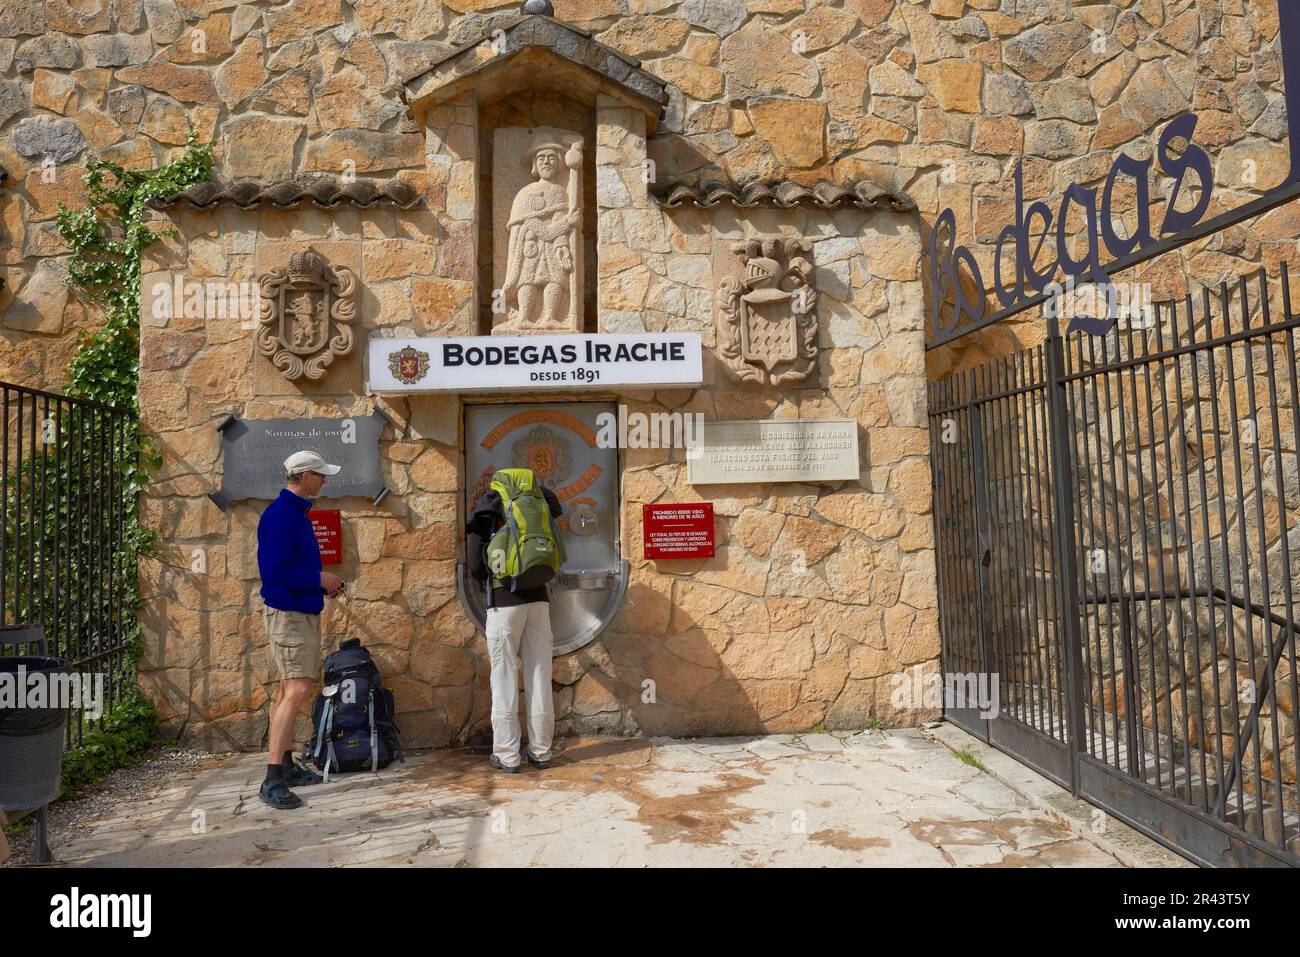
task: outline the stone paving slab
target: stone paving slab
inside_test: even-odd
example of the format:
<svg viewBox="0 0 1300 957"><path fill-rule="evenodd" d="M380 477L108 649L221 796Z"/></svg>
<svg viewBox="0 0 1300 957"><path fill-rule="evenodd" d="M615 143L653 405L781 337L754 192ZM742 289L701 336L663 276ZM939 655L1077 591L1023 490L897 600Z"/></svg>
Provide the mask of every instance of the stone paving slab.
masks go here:
<svg viewBox="0 0 1300 957"><path fill-rule="evenodd" d="M907 730L850 734L699 739L570 739L550 769L508 775L488 769L485 756L466 750L427 752L380 772L345 775L300 792L307 804L294 812L273 812L257 800L257 789L265 767L261 755L229 755L150 796L121 806L73 833L54 836L57 860L72 866L333 866L352 865L483 866L1120 866L1120 862L990 775L968 765L922 731Z"/></svg>
<svg viewBox="0 0 1300 957"><path fill-rule="evenodd" d="M1197 866L1178 854L1082 799L1073 797L1068 791L1014 758L980 741L955 724L943 722L925 732L954 752L964 750L982 764L988 772L981 781L995 793L1012 793L1035 808L1068 826L1071 830L1129 867L1152 868L1189 868ZM986 796L985 801L997 799Z"/></svg>

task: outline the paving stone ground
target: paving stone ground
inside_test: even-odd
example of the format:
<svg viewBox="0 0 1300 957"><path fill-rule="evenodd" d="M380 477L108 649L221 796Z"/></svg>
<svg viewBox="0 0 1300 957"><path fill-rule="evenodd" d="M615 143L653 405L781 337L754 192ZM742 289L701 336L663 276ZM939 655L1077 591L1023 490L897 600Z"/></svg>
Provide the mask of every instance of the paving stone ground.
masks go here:
<svg viewBox="0 0 1300 957"><path fill-rule="evenodd" d="M354 773L300 792L307 804L294 812L272 812L256 798L265 759L256 755L227 755L164 784L153 796L131 800L68 833L52 835L59 863L76 866L324 866L363 865L474 866L1119 866L1119 862L988 774L959 760L950 750L918 731L704 739L569 739L551 769L508 775L489 769L485 756L468 750L426 752L376 774Z"/></svg>

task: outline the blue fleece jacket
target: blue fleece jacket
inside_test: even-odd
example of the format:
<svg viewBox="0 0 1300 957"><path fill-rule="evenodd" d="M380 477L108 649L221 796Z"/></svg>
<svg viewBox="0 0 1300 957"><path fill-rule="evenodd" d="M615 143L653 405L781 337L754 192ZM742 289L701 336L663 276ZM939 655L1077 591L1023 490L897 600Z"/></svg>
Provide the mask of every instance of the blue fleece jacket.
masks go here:
<svg viewBox="0 0 1300 957"><path fill-rule="evenodd" d="M262 512L258 527L258 565L262 582L261 595L267 607L320 615L324 602L324 591L320 584L322 565L319 549L308 515L312 502L283 488L278 497Z"/></svg>

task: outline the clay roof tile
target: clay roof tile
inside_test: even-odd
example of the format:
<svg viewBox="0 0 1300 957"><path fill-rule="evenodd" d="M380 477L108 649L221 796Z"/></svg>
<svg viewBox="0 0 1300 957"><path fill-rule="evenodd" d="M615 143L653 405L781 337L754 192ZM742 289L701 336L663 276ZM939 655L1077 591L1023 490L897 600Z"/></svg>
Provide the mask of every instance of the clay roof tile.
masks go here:
<svg viewBox="0 0 1300 957"><path fill-rule="evenodd" d="M687 182L672 183L651 193L657 204L665 209L688 205L709 208L722 203L742 208L768 207L785 208L808 205L826 209L853 207L874 211L912 212L917 205L906 193L888 189L874 182L863 180L839 184L829 181L820 181L809 187L790 180L758 181L741 186L728 181L708 179L695 184Z"/></svg>
<svg viewBox="0 0 1300 957"><path fill-rule="evenodd" d="M226 184L216 181L197 183L178 193L151 201L152 209L165 210L180 206L205 210L224 204L231 204L244 208L254 208L264 204L283 209L295 208L308 199L317 207L332 208L342 203L367 208L380 204L387 204L403 209L411 209L420 201L419 192L407 181L394 179L381 182L357 179L343 185L333 176L316 176L265 184L250 180L239 180Z"/></svg>

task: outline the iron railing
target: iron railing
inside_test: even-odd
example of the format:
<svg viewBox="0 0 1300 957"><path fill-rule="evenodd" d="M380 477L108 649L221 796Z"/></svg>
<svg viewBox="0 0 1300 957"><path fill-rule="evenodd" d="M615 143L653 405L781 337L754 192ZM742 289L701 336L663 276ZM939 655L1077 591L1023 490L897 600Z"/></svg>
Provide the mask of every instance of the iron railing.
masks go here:
<svg viewBox="0 0 1300 957"><path fill-rule="evenodd" d="M136 567L126 541L130 506L127 474L134 464L128 451L133 413L93 401L0 382L0 593L0 624L42 624L51 654L67 658L75 674L103 677L102 720L134 683L134 666L127 649L135 630ZM79 746L86 730L97 722L82 709L75 709L69 722L68 745Z"/></svg>
<svg viewBox="0 0 1300 957"><path fill-rule="evenodd" d="M1273 289L1263 269L1250 279L1158 306L1148 323L1120 323L1104 336L1050 334L1044 344L935 383L930 398L941 623L946 672L992 671L1001 677L1000 713L988 720L969 709L949 709L953 720L1202 863L1300 863L1300 802L1296 633L1300 625L1300 387L1289 274L1284 263Z"/></svg>

